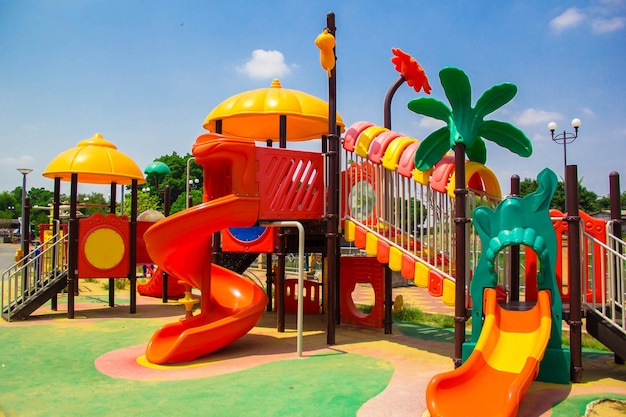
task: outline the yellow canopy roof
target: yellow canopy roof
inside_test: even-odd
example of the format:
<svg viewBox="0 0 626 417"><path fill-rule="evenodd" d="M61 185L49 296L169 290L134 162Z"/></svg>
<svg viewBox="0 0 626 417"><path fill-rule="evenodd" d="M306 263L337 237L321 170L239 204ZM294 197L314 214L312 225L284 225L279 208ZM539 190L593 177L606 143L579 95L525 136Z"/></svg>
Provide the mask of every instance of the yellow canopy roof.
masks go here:
<svg viewBox="0 0 626 417"><path fill-rule="evenodd" d="M99 132L90 138L79 142L76 147L65 151L55 157L41 175L48 178L60 178L64 181L70 181L73 173L78 174L78 182L94 184L109 184L113 182L124 185L130 185L135 178L140 185L146 182L141 170L133 160L122 152L118 151L116 145L104 139Z"/></svg>
<svg viewBox="0 0 626 417"><path fill-rule="evenodd" d="M328 102L300 91L282 88L279 80L275 79L272 83L271 87L252 90L235 95L227 99L211 111L205 120L203 127L208 130L216 133L216 120L222 120L221 134L257 140L279 140L279 117L284 114L287 118L286 125L286 140L291 141L302 141L320 138L324 135L328 135ZM339 113L337 114L337 124L342 132L346 129Z"/></svg>

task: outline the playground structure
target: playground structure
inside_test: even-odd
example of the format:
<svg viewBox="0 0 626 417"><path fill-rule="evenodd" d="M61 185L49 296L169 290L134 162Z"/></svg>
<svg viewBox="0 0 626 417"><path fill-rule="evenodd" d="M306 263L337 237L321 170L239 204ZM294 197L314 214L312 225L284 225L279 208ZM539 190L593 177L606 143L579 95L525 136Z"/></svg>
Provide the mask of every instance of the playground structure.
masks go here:
<svg viewBox="0 0 626 417"><path fill-rule="evenodd" d="M357 122L346 130L343 142L345 169L340 175L339 136L344 125L335 110L333 68L329 69L329 102L295 115L287 109L251 109L243 105L258 94L281 98L290 93L275 80L271 87L232 97L210 113L203 126L211 132L198 136L192 152L205 171L202 204L161 220L144 233L137 232L136 187L142 178L141 173L106 178L106 183L117 184L131 184L135 209L129 219L113 215L96 217L78 226L78 220L70 218L69 239L55 232L52 241L44 244L44 258L27 258L10 273L16 277L8 291L16 297L6 303L3 289L2 314L9 314L16 305L27 305L22 295L41 283L56 282L50 293L68 285L70 301L76 279L90 276L127 276L131 281L131 310L132 314L136 265L143 259L137 246L139 234L145 238L149 261L201 291L200 312L156 330L145 353L152 363L186 362L210 353L246 334L257 322L271 299L255 285L219 265L226 228L247 227L277 220L294 220L305 224L308 248L323 253L325 262L324 307L328 317L327 342L332 345L338 316L342 322L391 329L390 271L395 271L455 308L455 320L462 325L471 314L473 325L470 344L456 343L454 363L474 364L494 346L488 337L517 334L529 350L530 368L511 373L524 376L514 408L536 375L541 357L560 358L557 379L581 382L580 344L572 343L571 359L555 341L555 330L565 318L572 328L572 341L580 336L580 313L586 312L589 332L607 344L619 358L625 358L624 291L624 247L617 221L594 225L595 237L581 220L577 206L568 203L568 216L552 212L559 237L564 233L562 222L567 222L568 280L564 280L563 267L534 275L531 251L524 256L527 267L520 283L519 254L515 247L528 241L513 241L489 259L492 270L486 271L481 253L486 241L477 242L476 224L463 221L479 205L500 209L502 194L494 173L481 162L465 161L465 152L457 148L424 170L415 157L421 142L368 122ZM274 283L279 331L284 330L285 255L294 251L292 231L283 227L266 245L257 246L261 237L232 243L230 251L272 250L279 256ZM367 281L362 274L339 274L339 264L343 268L337 231L368 255L372 271ZM536 327L521 330L512 324L518 317L496 301L520 303L520 287L524 287L524 301L537 302L537 308L523 312L537 320ZM375 293L375 308L368 316L354 311L348 292L361 283L370 283ZM541 268L554 264L563 266L563 239L557 238L540 260ZM287 142L322 137L322 153L287 149ZM55 196L59 180L71 180L73 197L81 174L72 169L46 170L55 181ZM101 258L89 247L92 241L113 247L115 256ZM256 146L255 140L279 141L279 148ZM486 374L472 371L464 376L474 383ZM504 288L505 298L497 299L494 288ZM70 255L67 267L59 257L67 250ZM504 360L504 368L518 367L518 362ZM442 394L434 387L426 396L434 398ZM84 173L85 182L103 180ZM328 21L328 34L334 35L334 21ZM36 282L37 270L50 274ZM584 258L584 271L572 263ZM42 259L49 259L52 265L42 267ZM460 198L470 204L459 209ZM538 330L548 322L551 331ZM567 312L559 303L569 301ZM568 196L576 197L578 192L568 190ZM459 249L469 257L458 258ZM570 174L567 183L577 184ZM575 232L585 225L578 239ZM545 212L538 215L546 224ZM114 149L106 142L102 148Z"/></svg>

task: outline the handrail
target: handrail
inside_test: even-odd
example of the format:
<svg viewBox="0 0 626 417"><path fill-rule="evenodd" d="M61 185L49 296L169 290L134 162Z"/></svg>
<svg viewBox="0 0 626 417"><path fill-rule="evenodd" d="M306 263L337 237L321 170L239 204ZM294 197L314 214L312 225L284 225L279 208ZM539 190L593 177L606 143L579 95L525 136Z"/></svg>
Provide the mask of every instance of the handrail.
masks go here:
<svg viewBox="0 0 626 417"><path fill-rule="evenodd" d="M67 236L59 232L43 243L32 250L29 254L12 265L2 273L0 293L0 312L10 322L18 306L27 304L31 300L37 297L45 291L67 272L67 258L66 254Z"/></svg>
<svg viewBox="0 0 626 417"><path fill-rule="evenodd" d="M593 310L607 322L612 324L614 328L626 335L626 318L623 313L626 306L626 298L625 294L626 286L626 242L608 231L606 244L600 241L594 237L583 231L582 236L588 241L591 246L596 245L600 248L601 256L601 262L590 262L590 268L601 268L601 274L604 278L601 282L601 288L596 288L595 280L591 280L591 287L593 295L590 299L583 299L583 305ZM601 291L599 298L596 294L596 291ZM594 256L595 251L588 251ZM591 271L595 274L596 271Z"/></svg>

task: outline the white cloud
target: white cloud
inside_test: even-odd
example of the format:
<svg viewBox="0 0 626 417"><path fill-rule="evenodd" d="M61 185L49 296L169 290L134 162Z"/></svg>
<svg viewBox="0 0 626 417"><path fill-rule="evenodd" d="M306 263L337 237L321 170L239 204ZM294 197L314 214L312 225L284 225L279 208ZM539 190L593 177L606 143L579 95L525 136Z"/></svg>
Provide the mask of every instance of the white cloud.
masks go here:
<svg viewBox="0 0 626 417"><path fill-rule="evenodd" d="M516 119L516 123L522 126L528 126L542 124L547 124L552 121L559 120L563 118L561 114L557 112L551 112L542 110L538 110L533 108L530 108L523 111Z"/></svg>
<svg viewBox="0 0 626 417"><path fill-rule="evenodd" d="M595 114L591 108L587 107L583 107L581 110L584 115L589 116L595 116Z"/></svg>
<svg viewBox="0 0 626 417"><path fill-rule="evenodd" d="M607 33L617 31L623 28L626 24L626 18L622 17L614 17L609 19L597 18L593 20L591 24L592 30L595 33L601 34L602 33Z"/></svg>
<svg viewBox="0 0 626 417"><path fill-rule="evenodd" d="M6 156L8 157L0 157L0 165L9 167L13 168L28 167L33 164L35 160L32 156L26 155L22 155L18 157Z"/></svg>
<svg viewBox="0 0 626 417"><path fill-rule="evenodd" d="M566 10L565 12L551 20L549 24L553 31L559 32L563 31L563 30L577 26L585 20L585 15L577 8L573 7Z"/></svg>
<svg viewBox="0 0 626 417"><path fill-rule="evenodd" d="M446 125L443 121L436 119L428 117L422 117L419 123L419 127L422 128L432 130L436 130Z"/></svg>
<svg viewBox="0 0 626 417"><path fill-rule="evenodd" d="M259 49L253 51L251 56L243 66L237 67L238 71L245 74L254 79L260 79L279 78L291 72L291 67L295 67L295 65L290 66L286 64L283 54L279 51L273 50L268 51Z"/></svg>

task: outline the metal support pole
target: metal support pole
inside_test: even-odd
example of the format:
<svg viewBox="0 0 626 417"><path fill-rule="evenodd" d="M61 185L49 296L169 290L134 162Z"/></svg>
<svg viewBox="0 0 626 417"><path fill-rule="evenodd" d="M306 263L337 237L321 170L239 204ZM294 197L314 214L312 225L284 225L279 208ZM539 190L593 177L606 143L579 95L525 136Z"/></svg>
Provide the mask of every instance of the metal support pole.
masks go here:
<svg viewBox="0 0 626 417"><path fill-rule="evenodd" d="M614 171L609 174L610 215L612 222L612 232L614 236L621 238L622 234L621 198L621 196L619 173ZM621 288L618 284L618 266L615 264L614 277L615 277L614 288ZM614 356L614 362L617 364L624 364L626 358L623 358L616 354ZM621 305L623 302L623 294L616 294L618 298L615 301ZM621 245L616 245L613 249L621 253L623 249Z"/></svg>
<svg viewBox="0 0 626 417"><path fill-rule="evenodd" d="M340 247L338 243L339 221L339 203L338 199L339 189L339 143L340 139L337 133L336 104L336 64L331 71L328 81L328 100L329 104L328 127L328 147L327 160L328 200L326 221L327 225L326 237L327 241L328 271L328 298L327 335L327 344L331 345L335 344L335 332L337 323L339 319L338 310L339 264ZM336 30L334 13L330 12L327 15L327 25L328 33L335 37ZM332 54L336 57L335 47Z"/></svg>
<svg viewBox="0 0 626 417"><path fill-rule="evenodd" d="M510 246L510 299L514 302L518 302L520 298L520 244ZM511 196L520 196L520 177L514 174L511 178Z"/></svg>
<svg viewBox="0 0 626 417"><path fill-rule="evenodd" d="M53 236L57 236L60 232L60 201L61 177L54 177L54 195L53 199L52 222L52 230ZM52 270L58 271L60 266L58 263L59 257L57 246L55 243L52 253ZM51 300L51 311L57 311L58 307L58 298L56 293Z"/></svg>
<svg viewBox="0 0 626 417"><path fill-rule="evenodd" d="M466 226L469 221L465 214L467 194L465 174L465 145L458 142L455 146L455 226L456 242L455 251L456 273L455 296L455 335L454 360L455 369L462 365L462 346L465 340L466 307L465 309L466 289Z"/></svg>
<svg viewBox="0 0 626 417"><path fill-rule="evenodd" d="M109 209L111 214L116 214L116 201L117 183L112 182L110 188L110 194ZM115 307L115 295L114 291L115 285L115 278L108 278L109 285L108 302L109 307Z"/></svg>
<svg viewBox="0 0 626 417"><path fill-rule="evenodd" d="M136 300L137 296L136 289L136 254L137 246L136 248L137 234L137 205L138 183L136 179L133 179L131 189L131 200L130 233L129 239L130 239L129 269L130 291L130 314L136 314Z"/></svg>
<svg viewBox="0 0 626 417"><path fill-rule="evenodd" d="M79 223L76 217L77 205L77 196L78 174L72 172L71 176L70 207L70 214L68 228L69 237L68 242L68 277L67 281L68 293L68 306L67 319L74 319L75 299L75 291L77 286L78 270L77 272L78 260L78 229Z"/></svg>
<svg viewBox="0 0 626 417"><path fill-rule="evenodd" d="M582 310L581 269L581 262L580 258L581 250L581 243L579 205L578 181L576 165L571 165L566 167L566 190L567 200L566 205L568 210L566 219L568 223L568 254L569 272L568 276L570 289L570 314L568 323L570 327L570 345L571 357L570 380L575 383L582 382L582 327L581 314Z"/></svg>

